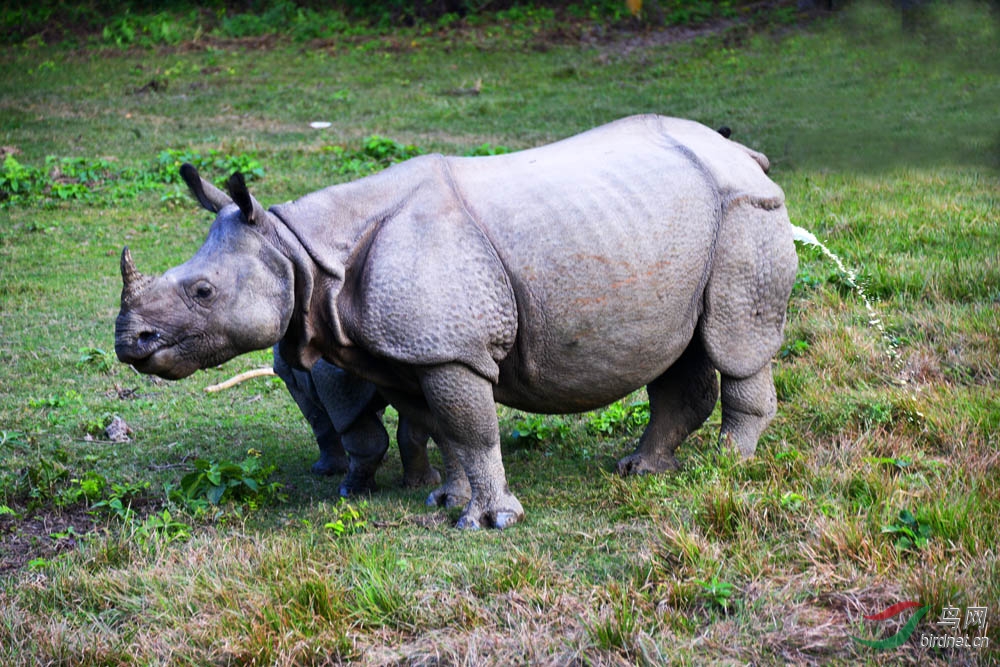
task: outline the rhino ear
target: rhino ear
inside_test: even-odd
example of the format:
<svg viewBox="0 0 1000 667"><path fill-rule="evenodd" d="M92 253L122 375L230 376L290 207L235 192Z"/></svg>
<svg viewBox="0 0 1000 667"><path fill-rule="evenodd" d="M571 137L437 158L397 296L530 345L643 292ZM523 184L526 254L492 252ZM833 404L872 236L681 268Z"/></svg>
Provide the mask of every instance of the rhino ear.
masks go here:
<svg viewBox="0 0 1000 667"><path fill-rule="evenodd" d="M236 203L248 224L256 224L262 220L264 211L262 207L256 199L250 194L245 182L244 176L239 172L234 172L227 182L227 188L232 199Z"/></svg>
<svg viewBox="0 0 1000 667"><path fill-rule="evenodd" d="M181 176L190 189L192 194L204 208L214 213L218 213L224 206L232 203L232 199L209 182L201 178L196 168L189 163L184 163L180 169Z"/></svg>

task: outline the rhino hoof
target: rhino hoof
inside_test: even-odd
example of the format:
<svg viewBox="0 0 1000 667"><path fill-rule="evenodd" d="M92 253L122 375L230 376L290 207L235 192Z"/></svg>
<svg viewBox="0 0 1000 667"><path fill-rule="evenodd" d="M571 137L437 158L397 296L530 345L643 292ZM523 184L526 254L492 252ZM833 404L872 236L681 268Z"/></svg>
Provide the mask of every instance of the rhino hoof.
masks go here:
<svg viewBox="0 0 1000 667"><path fill-rule="evenodd" d="M498 510L484 513L478 518L468 511L464 512L456 524L456 528L464 530L478 530L484 526L501 530L512 526L523 518L523 510L515 510Z"/></svg>
<svg viewBox="0 0 1000 667"><path fill-rule="evenodd" d="M513 525L522 519L524 515L523 507L516 497L507 490L498 498L489 503L490 508L483 510L476 501L472 501L462 514L456 525L461 529L478 529L482 526L497 529L504 529Z"/></svg>
<svg viewBox="0 0 1000 667"><path fill-rule="evenodd" d="M674 456L670 454L654 458L646 457L637 452L625 457L618 462L616 471L619 475L624 476L648 474L656 474L675 471L679 470L679 464Z"/></svg>

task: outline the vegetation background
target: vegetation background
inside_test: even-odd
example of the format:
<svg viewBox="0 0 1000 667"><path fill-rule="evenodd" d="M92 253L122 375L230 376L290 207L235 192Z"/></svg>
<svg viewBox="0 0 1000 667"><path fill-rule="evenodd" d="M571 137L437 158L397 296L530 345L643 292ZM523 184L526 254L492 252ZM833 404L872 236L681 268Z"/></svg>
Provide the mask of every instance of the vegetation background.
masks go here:
<svg viewBox="0 0 1000 667"><path fill-rule="evenodd" d="M996 547L1000 534L1000 336L1000 170L1000 27L996 2L645 2L637 15L620 2L209 2L198 3L8 2L0 9L0 610L0 661L4 664L773 664L995 664L1000 593ZM528 511L525 522L506 532L456 533L452 513L422 507L427 490L401 489L399 457L390 451L374 496L340 503L334 482L307 473L316 451L307 426L277 379L256 380L212 396L203 387L269 361L268 352L253 353L175 384L137 375L112 357L120 246L128 242L142 270L163 271L196 251L211 220L184 193L175 169L187 159L218 181L241 169L263 203L283 201L426 151L484 155L542 144L630 113L661 112L733 128L734 138L769 155L795 223L812 231L844 260L840 268L817 249L803 244L784 346L774 362L780 409L752 461L717 451L718 412L680 449L680 474L623 479L611 474L616 459L631 450L648 413L642 392L585 416L534 416L499 408L509 480ZM989 648L922 649L920 636L943 633L942 612L986 606L989 626L960 628L962 635L988 637ZM931 607L913 635L894 646L908 614L877 622L862 618L908 599ZM875 649L850 637L884 642Z"/></svg>

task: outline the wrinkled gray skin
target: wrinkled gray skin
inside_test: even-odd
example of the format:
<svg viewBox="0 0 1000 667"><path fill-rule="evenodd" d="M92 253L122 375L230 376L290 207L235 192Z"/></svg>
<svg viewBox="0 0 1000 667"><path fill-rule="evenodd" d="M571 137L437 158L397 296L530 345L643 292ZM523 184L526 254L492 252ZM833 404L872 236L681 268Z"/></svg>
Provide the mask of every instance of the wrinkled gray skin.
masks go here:
<svg viewBox="0 0 1000 667"><path fill-rule="evenodd" d="M311 427L320 450L320 459L311 467L314 473L324 475L347 473L339 485L339 494L345 496L370 492L376 488L374 475L388 448L389 439L380 417L385 404L374 385L322 360L317 361L310 371L294 369L282 358L277 344L274 349L274 370L284 381L288 390ZM429 465L426 448L429 434L411 424L405 417L398 419L397 439L404 472L404 485L414 487L439 484L441 475Z"/></svg>
<svg viewBox="0 0 1000 667"><path fill-rule="evenodd" d="M431 433L446 459L446 483L430 495L429 503L465 506L458 527L507 526L523 517L523 508L508 487L502 462L495 400L526 411L556 413L592 410L646 386L652 418L634 453L618 463L623 475L676 469L675 449L711 412L722 388L722 441L748 457L777 408L769 361L781 344L786 307L798 265L782 190L766 177L767 159L697 123L651 115L624 119L551 145L508 155L471 158L422 156L356 182L330 187L265 211L235 174L226 197L186 166L181 173L204 206L218 214L205 243L191 260L155 279L140 276L124 251L122 309L116 325L116 353L140 371L176 379L244 352L280 342L282 356L295 366L310 369L321 357L372 383L398 410Z"/></svg>

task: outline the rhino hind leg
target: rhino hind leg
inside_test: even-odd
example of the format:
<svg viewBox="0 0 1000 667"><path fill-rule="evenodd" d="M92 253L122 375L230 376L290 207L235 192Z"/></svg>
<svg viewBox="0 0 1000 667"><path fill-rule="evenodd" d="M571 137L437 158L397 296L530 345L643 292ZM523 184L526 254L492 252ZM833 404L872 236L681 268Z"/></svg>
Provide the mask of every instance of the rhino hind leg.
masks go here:
<svg viewBox="0 0 1000 667"><path fill-rule="evenodd" d="M471 492L469 500L456 526L463 529L477 529L483 527L506 528L523 518L523 509L518 499L509 490L501 457L499 432L492 383L461 363L450 363L424 369L421 374L421 386L436 427L434 431L435 438L449 463L449 477L456 466L461 468L467 478Z"/></svg>
<svg viewBox="0 0 1000 667"><path fill-rule="evenodd" d="M719 442L733 447L745 457L754 455L759 437L776 412L776 397L770 365L772 358L781 346L789 296L795 280L797 260L787 212L779 202L756 200L746 196L728 207L721 225L713 269L707 285L704 310L699 330L709 357L721 375L722 430Z"/></svg>
<svg viewBox="0 0 1000 667"><path fill-rule="evenodd" d="M720 442L733 447L746 459L754 455L760 435L776 413L777 400L770 365L766 365L757 373L747 378L740 379L722 376L722 395L723 415Z"/></svg>
<svg viewBox="0 0 1000 667"><path fill-rule="evenodd" d="M649 474L677 470L678 464L673 453L679 445L709 417L718 399L719 390L716 372L707 355L700 340L696 337L682 355L668 370L647 386L650 406L650 421L634 452L619 461L616 471L622 475Z"/></svg>

